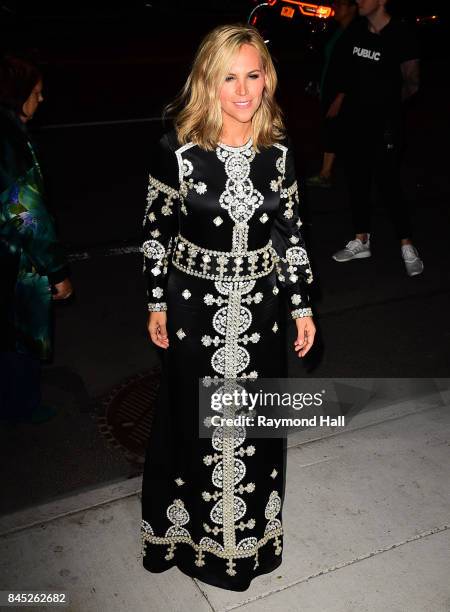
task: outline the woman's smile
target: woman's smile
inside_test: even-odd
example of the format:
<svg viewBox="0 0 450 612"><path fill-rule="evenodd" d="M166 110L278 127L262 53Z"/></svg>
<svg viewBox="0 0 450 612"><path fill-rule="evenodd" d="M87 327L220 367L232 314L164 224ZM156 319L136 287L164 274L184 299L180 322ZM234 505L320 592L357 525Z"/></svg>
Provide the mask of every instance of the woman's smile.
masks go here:
<svg viewBox="0 0 450 612"><path fill-rule="evenodd" d="M243 101L237 101L233 103L239 108L242 109L246 109L250 107L252 101L250 100L247 100Z"/></svg>

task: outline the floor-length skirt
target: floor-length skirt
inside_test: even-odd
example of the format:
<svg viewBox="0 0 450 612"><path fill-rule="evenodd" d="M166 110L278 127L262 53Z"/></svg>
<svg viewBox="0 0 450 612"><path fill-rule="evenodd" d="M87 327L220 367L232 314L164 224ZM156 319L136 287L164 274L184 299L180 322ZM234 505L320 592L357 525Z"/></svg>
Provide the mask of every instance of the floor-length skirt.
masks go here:
<svg viewBox="0 0 450 612"><path fill-rule="evenodd" d="M167 321L170 347L160 350L163 363L162 383L154 423L148 445L143 478L142 503L142 551L144 568L152 572L162 572L175 565L189 576L222 588L240 591L247 589L254 577L273 571L281 564L283 540L282 515L285 481L286 438L252 438L245 427L237 426L225 437L223 427L212 427L210 438L199 437L199 385L239 377L274 378L286 376L286 331L283 302L276 286L275 271L254 280L235 282L214 281L190 275L172 267L169 271L167 293Z"/></svg>

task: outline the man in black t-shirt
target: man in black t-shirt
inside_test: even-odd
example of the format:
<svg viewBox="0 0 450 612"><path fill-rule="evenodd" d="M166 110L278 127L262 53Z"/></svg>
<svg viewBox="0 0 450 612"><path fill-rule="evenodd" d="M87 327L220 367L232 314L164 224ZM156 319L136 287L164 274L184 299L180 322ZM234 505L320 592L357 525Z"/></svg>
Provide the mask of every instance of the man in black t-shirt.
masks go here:
<svg viewBox="0 0 450 612"><path fill-rule="evenodd" d="M347 43L341 50L340 63L340 92L330 107L328 115L333 116L340 114L345 126L345 143L344 158L355 236L344 248L332 255L336 261L341 262L370 257L370 197L372 180L376 172L384 201L392 216L397 236L401 243L401 251L407 272L411 277L423 272L423 264L411 240L411 229L408 210L400 187L400 159L402 135L402 103L417 92L419 84L419 53L414 31L406 24L391 18L388 9L393 0L357 0L360 19L353 23L346 39Z"/></svg>
<svg viewBox="0 0 450 612"><path fill-rule="evenodd" d="M325 46L323 53L324 57L320 85L321 129L322 142L324 151L322 167L319 173L310 177L305 181L308 187L328 188L332 186L331 176L336 157L341 148L342 138L340 116L329 119L327 113L339 90L340 82L340 66L339 62L340 54L339 50L341 45L346 45L345 41L347 30L358 14L358 8L355 0L333 0L334 18L338 25Z"/></svg>

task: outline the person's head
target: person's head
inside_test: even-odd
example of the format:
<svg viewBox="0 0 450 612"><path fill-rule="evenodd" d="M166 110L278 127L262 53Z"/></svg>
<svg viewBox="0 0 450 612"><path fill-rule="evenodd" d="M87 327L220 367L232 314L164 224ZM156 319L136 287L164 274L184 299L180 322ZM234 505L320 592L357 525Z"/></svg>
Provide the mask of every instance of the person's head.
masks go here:
<svg viewBox="0 0 450 612"><path fill-rule="evenodd" d="M392 3L392 0L356 0L358 5L359 15L363 17L369 18L373 17L378 14L382 14L390 11L390 7Z"/></svg>
<svg viewBox="0 0 450 612"><path fill-rule="evenodd" d="M208 150L214 149L220 139L224 124L250 124L254 147L268 146L281 139L284 133L281 111L274 98L277 82L276 72L268 50L258 31L252 27L241 25L226 25L217 27L204 38L197 52L190 74L180 95L174 104L167 106L168 111L181 108L174 121L180 143L191 141Z"/></svg>
<svg viewBox="0 0 450 612"><path fill-rule="evenodd" d="M0 59L0 105L12 111L24 122L29 121L33 116L41 101L43 101L42 90L42 74L33 62L11 55L6 55Z"/></svg>
<svg viewBox="0 0 450 612"><path fill-rule="evenodd" d="M356 0L334 0L333 4L334 14L334 18L340 25L345 27L347 25L355 18L358 13L358 8Z"/></svg>

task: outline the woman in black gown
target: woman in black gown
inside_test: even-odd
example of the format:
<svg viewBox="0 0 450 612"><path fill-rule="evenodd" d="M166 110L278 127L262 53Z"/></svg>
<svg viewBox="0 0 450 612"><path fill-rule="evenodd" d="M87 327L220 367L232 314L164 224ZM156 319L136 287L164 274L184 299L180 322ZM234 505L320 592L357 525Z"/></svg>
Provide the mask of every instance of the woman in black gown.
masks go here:
<svg viewBox="0 0 450 612"><path fill-rule="evenodd" d="M297 185L292 152L284 135L281 113L274 99L277 77L268 51L257 30L243 26L219 26L207 36L198 50L192 70L179 99L174 131L164 134L153 154L144 224L144 271L148 284L149 331L152 341L160 348L164 366L159 400L145 461L142 497L142 551L144 568L157 573L175 566L188 575L215 586L238 591L246 590L255 576L272 571L281 564L283 536L282 507L284 480L284 439L250 439L244 426L212 427L211 438L199 437L199 383L224 388L237 380L286 377L283 317L286 299L298 331L293 349L303 358L313 343L315 331L307 290L312 276L300 229ZM232 416L234 408L223 408L224 416Z"/></svg>

